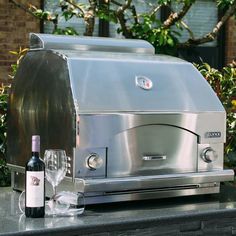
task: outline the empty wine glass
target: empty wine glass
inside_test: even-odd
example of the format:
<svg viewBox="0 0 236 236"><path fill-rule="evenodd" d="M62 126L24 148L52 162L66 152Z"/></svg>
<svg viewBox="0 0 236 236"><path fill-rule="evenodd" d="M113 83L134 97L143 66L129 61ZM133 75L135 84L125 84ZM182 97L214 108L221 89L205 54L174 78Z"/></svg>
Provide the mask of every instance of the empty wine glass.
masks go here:
<svg viewBox="0 0 236 236"><path fill-rule="evenodd" d="M75 216L83 214L83 213L85 209L85 205L84 194L81 192L74 192L63 191L56 193L58 194L54 197L55 198L45 202L45 215L48 216L53 216L57 215L62 216ZM19 196L18 203L19 209L22 214L26 213L25 212L25 191L23 191Z"/></svg>
<svg viewBox="0 0 236 236"><path fill-rule="evenodd" d="M48 181L52 186L53 190L53 194L52 199L56 196L56 188L61 181L62 181L66 174L67 170L67 158L66 154L64 150L56 149L48 149L47 151L46 149L44 156L45 168L45 172L46 178Z"/></svg>

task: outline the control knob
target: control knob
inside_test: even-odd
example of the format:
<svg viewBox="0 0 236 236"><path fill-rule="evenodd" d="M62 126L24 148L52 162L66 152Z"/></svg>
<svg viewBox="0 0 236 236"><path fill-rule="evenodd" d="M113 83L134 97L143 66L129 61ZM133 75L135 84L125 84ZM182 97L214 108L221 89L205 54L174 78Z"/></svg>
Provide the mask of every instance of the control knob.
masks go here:
<svg viewBox="0 0 236 236"><path fill-rule="evenodd" d="M210 163L216 160L218 156L216 151L210 147L206 147L208 148L205 148L202 152L201 156L204 161L208 163Z"/></svg>
<svg viewBox="0 0 236 236"><path fill-rule="evenodd" d="M95 153L93 153L89 155L87 159L87 165L89 169L94 170L99 169L103 164L103 159Z"/></svg>

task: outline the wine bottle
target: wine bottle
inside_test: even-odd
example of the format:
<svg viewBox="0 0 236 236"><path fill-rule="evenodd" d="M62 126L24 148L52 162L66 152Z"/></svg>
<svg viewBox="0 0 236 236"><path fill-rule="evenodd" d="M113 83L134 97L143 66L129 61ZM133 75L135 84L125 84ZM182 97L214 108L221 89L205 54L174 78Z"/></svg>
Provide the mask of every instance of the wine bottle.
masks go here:
<svg viewBox="0 0 236 236"><path fill-rule="evenodd" d="M26 164L25 169L25 193L26 191L25 198L25 213L26 217L38 218L39 217L44 217L45 213L45 166L44 162L40 159L40 136L36 135L32 135L32 155L30 159Z"/></svg>

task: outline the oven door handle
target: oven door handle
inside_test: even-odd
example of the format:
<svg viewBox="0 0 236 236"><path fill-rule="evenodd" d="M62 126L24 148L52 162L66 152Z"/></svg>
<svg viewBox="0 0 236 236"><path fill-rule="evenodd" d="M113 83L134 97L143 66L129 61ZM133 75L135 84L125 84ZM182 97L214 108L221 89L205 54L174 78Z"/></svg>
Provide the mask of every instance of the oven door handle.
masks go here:
<svg viewBox="0 0 236 236"><path fill-rule="evenodd" d="M162 160L166 160L167 159L166 155L146 155L142 157L142 160L147 161L151 161Z"/></svg>

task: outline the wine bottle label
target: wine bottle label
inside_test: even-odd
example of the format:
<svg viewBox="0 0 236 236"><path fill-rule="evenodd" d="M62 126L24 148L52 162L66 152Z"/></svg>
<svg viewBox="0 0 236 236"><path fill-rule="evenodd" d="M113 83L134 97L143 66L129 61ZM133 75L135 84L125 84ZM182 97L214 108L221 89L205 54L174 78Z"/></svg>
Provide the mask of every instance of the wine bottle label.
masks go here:
<svg viewBox="0 0 236 236"><path fill-rule="evenodd" d="M44 171L26 171L26 207L40 207L44 206Z"/></svg>

